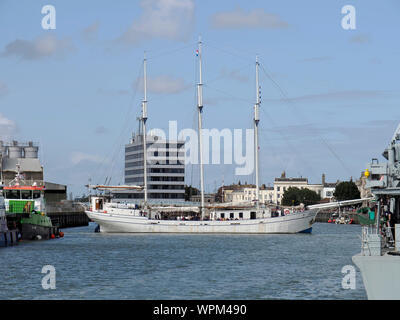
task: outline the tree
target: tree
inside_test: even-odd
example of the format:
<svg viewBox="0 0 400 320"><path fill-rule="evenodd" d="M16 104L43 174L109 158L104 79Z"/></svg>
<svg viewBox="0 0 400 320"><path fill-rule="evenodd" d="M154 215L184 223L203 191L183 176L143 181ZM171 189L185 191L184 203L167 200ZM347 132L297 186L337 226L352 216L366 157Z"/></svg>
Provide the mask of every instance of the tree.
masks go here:
<svg viewBox="0 0 400 320"><path fill-rule="evenodd" d="M89 196L84 194L81 195L83 196L75 198L74 201L79 202L89 202Z"/></svg>
<svg viewBox="0 0 400 320"><path fill-rule="evenodd" d="M289 206L293 205L296 206L302 203L305 205L311 205L317 203L321 200L320 195L316 193L316 192L306 188L302 189L300 189L296 187L290 187L284 192L282 200L282 205Z"/></svg>
<svg viewBox="0 0 400 320"><path fill-rule="evenodd" d="M191 186L185 186L185 201L189 201L191 196L193 195L197 195L201 193L200 192L198 189Z"/></svg>
<svg viewBox="0 0 400 320"><path fill-rule="evenodd" d="M352 181L345 181L338 184L335 189L334 196L335 197L337 201L350 200L355 199L359 199L360 197L360 192L357 187L356 184Z"/></svg>

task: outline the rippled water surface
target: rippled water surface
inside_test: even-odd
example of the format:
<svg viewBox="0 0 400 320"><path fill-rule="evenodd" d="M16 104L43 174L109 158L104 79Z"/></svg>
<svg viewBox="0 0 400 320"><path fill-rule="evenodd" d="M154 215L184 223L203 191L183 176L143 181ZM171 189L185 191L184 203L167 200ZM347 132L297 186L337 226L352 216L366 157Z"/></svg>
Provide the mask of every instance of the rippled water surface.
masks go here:
<svg viewBox="0 0 400 320"><path fill-rule="evenodd" d="M0 299L367 299L360 274L356 268L356 290L342 290L343 266L352 264L351 256L360 251L360 225L337 225L316 223L311 234L281 235L224 235L104 234L94 233L95 223L85 227L64 229L65 236L61 239L22 243L14 247L0 248L0 262L2 266L0 276ZM43 290L41 283L44 276L41 272L44 265L53 265L56 270L56 290Z"/></svg>

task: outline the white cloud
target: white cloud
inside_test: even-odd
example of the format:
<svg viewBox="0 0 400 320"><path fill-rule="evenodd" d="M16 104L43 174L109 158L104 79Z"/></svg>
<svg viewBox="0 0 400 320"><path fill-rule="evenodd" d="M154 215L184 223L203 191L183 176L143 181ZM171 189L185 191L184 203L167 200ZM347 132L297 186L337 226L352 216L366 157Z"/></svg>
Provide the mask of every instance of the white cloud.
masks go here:
<svg viewBox="0 0 400 320"><path fill-rule="evenodd" d="M265 12L263 9L255 9L251 11L247 12L240 8L238 8L233 11L225 12L221 12L216 14L211 17L211 25L215 28L231 28L235 29L244 28L254 28L275 29L286 28L288 27L288 23L284 21L277 15Z"/></svg>
<svg viewBox="0 0 400 320"><path fill-rule="evenodd" d="M17 129L17 124L13 121L7 118L2 114L0 112L0 133L1 139L7 140L11 138L14 134L16 134L18 127Z"/></svg>
<svg viewBox="0 0 400 320"><path fill-rule="evenodd" d="M9 43L5 46L4 50L1 54L1 56L15 56L23 59L30 60L36 60L41 59L47 57L62 56L67 53L74 50L74 48L70 40L66 39L59 39L53 34L45 34L38 37L31 41L29 40L23 40L17 39Z"/></svg>
<svg viewBox="0 0 400 320"><path fill-rule="evenodd" d="M147 77L147 88L149 92L159 94L171 94L178 93L183 91L190 86L186 84L182 78L174 78L170 76L166 75L160 75L155 77ZM139 90L143 91L143 78L141 78L136 80L134 86L139 85Z"/></svg>
<svg viewBox="0 0 400 320"><path fill-rule="evenodd" d="M154 38L164 38L172 40L185 41L190 37L194 26L194 0L142 0L140 4L143 10L142 15L136 20L132 24L125 33L121 36L119 40L127 44L135 44Z"/></svg>
<svg viewBox="0 0 400 320"><path fill-rule="evenodd" d="M75 165L81 163L79 162L87 161L97 163L102 163L104 159L103 158L103 157L97 155L93 155L81 152L72 152L71 156L70 157L71 162Z"/></svg>

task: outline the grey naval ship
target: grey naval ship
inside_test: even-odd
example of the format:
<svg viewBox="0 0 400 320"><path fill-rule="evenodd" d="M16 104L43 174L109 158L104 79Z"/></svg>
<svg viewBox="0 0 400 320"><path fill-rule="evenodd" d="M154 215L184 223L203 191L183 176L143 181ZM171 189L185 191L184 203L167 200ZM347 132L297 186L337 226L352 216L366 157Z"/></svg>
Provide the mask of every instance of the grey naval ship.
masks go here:
<svg viewBox="0 0 400 320"><path fill-rule="evenodd" d="M377 159L372 159L364 173L366 180L366 187L371 188L371 192L374 196L374 200L368 209L367 216L360 215L360 221L362 225L362 237L361 252L351 258L361 272L368 299L373 300L396 300L400 299L400 124L396 130L387 148L383 151L383 157L388 161L384 163L379 163Z"/></svg>

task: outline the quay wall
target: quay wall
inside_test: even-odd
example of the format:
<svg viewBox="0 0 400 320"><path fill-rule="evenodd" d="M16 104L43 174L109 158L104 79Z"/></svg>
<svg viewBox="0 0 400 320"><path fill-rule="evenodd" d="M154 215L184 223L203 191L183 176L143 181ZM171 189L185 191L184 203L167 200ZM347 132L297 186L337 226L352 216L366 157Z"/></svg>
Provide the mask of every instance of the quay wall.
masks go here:
<svg viewBox="0 0 400 320"><path fill-rule="evenodd" d="M70 201L64 201L57 203L52 203L46 204L46 213L52 221L53 225L57 225L60 228L66 228L82 226L88 226L89 220L85 212L85 207L81 204Z"/></svg>

